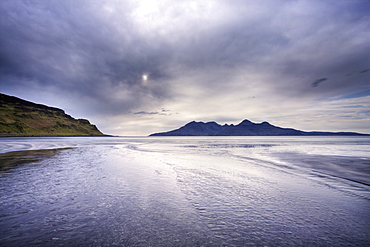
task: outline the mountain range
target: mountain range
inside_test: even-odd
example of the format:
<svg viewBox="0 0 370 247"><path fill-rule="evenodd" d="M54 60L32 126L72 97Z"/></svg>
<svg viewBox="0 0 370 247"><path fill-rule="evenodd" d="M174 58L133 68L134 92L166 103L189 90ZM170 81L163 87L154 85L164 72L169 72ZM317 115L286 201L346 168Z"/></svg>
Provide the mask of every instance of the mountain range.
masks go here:
<svg viewBox="0 0 370 247"><path fill-rule="evenodd" d="M362 135L369 136L369 134L363 134L352 132L320 132L316 131L312 132L307 132L290 128L284 128L272 125L267 122L258 123L254 123L248 120L243 120L242 122L236 125L230 124L232 125L224 124L226 125L221 125L215 122L208 122L206 123L193 121L177 129L171 131L151 134L150 136L323 136L342 135L351 136L355 135L357 136Z"/></svg>
<svg viewBox="0 0 370 247"><path fill-rule="evenodd" d="M47 105L38 104L15 97L0 93L0 136L30 136L34 135L39 136L100 136L104 136L104 134L100 132L96 126L92 124L86 119L76 119L65 113L62 109L46 106Z"/></svg>

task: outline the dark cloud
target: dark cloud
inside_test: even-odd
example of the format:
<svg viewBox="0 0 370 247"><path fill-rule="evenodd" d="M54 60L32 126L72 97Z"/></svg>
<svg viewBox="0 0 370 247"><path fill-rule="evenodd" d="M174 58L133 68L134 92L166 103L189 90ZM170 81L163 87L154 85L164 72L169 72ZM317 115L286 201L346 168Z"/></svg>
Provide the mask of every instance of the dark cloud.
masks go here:
<svg viewBox="0 0 370 247"><path fill-rule="evenodd" d="M139 111L140 112L135 112L132 114L143 115L141 114L146 115L152 115L161 114L158 112L153 112Z"/></svg>
<svg viewBox="0 0 370 247"><path fill-rule="evenodd" d="M124 16L119 16L122 27L117 27L99 14L102 10L98 2L89 1L74 3L67 1L51 1L39 3L3 1L1 7L2 21L0 31L1 40L0 55L1 72L0 76L2 85L10 81L17 85L27 84L31 80L41 88L47 88L52 87L61 93L68 93L72 92L78 97L90 98L91 107L95 110L110 113L126 112L130 109L145 103L146 99L158 100L170 96L166 93L164 79L169 79L163 68L168 60L168 52L162 47L155 46L140 36ZM141 78L144 73L149 75L149 81L145 84ZM122 92L122 97L116 94Z"/></svg>
<svg viewBox="0 0 370 247"><path fill-rule="evenodd" d="M321 78L319 79L318 79L312 83L312 87L316 87L321 83L329 79L327 78Z"/></svg>
<svg viewBox="0 0 370 247"><path fill-rule="evenodd" d="M161 115L167 112L154 109L171 108L174 112L185 111L191 117L213 112L206 107L216 105L220 115L214 119L243 119L247 116L235 116L244 113L245 107L242 103L231 117L229 110L235 99L250 99L253 95L254 106L263 108L286 99L293 100L297 98L313 101L318 98L342 97L369 91L369 70L370 58L369 25L368 1L288 1L284 0L264 1L167 1L161 5L153 1L97 1L91 0L71 1L17 1L5 0L0 2L0 91L31 99L40 94L61 98L56 106L69 108L78 113L103 116L134 115ZM320 86L320 90L306 90L310 84L314 87Z"/></svg>
<svg viewBox="0 0 370 247"><path fill-rule="evenodd" d="M133 112L133 114L138 115L161 115L163 116L172 115L172 113L170 113L170 110L162 109L159 111L143 111Z"/></svg>

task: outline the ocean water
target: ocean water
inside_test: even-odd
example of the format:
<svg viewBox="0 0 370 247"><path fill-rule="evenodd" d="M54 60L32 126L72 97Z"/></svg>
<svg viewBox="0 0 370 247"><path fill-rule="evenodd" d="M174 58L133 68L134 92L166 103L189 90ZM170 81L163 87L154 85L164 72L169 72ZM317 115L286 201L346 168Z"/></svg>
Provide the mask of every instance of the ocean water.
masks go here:
<svg viewBox="0 0 370 247"><path fill-rule="evenodd" d="M370 137L144 137L140 138L94 137L46 138L0 138L0 246L321 246L370 246Z"/></svg>

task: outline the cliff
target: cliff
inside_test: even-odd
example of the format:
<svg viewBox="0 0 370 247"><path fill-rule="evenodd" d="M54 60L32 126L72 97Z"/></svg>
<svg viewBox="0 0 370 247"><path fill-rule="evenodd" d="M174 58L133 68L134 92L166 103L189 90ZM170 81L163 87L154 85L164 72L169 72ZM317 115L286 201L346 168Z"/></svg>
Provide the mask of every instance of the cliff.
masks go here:
<svg viewBox="0 0 370 247"><path fill-rule="evenodd" d="M75 119L64 112L64 110L23 100L16 97L3 94L0 93L0 135L44 135L83 136L103 136L104 134L99 131L96 126L91 124L87 119Z"/></svg>

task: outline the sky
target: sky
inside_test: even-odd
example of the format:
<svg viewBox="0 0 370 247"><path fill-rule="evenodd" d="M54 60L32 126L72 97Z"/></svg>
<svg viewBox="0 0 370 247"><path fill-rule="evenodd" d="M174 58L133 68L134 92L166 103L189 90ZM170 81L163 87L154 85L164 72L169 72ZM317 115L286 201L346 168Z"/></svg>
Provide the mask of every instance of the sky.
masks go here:
<svg viewBox="0 0 370 247"><path fill-rule="evenodd" d="M370 0L206 0L196 1L160 0L35 0L31 1L11 0L1 0L0 8L0 92L38 103L60 108L73 117L88 119L106 134L129 136L144 136L154 133L175 129L191 121L215 121L220 124L237 124L245 119L255 122L267 121L274 125L309 131L353 131L370 134Z"/></svg>

